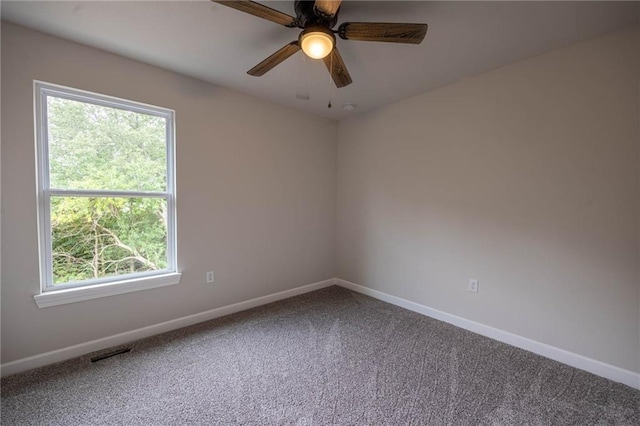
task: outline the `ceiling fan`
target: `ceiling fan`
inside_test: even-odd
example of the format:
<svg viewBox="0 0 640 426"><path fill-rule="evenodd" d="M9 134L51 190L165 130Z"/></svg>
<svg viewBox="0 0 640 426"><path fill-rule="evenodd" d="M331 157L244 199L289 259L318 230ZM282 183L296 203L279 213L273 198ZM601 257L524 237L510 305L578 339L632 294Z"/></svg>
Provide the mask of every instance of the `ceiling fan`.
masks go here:
<svg viewBox="0 0 640 426"><path fill-rule="evenodd" d="M337 23L341 0L318 0L312 1L296 0L294 6L296 18L253 1L243 0L212 0L217 3L271 21L289 28L302 28L297 40L290 42L247 72L251 76L261 76L301 49L310 58L323 60L336 86L340 88L351 84L352 80L337 48L335 34L345 40L352 40L420 44L427 33L427 24L403 23L349 22L342 23L336 31L332 29Z"/></svg>

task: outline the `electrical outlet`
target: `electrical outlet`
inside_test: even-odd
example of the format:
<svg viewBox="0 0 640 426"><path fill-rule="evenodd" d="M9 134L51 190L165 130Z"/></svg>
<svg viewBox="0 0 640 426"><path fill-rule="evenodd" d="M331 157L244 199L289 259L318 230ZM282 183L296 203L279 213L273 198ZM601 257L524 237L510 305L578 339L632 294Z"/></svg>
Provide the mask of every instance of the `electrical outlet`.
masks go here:
<svg viewBox="0 0 640 426"><path fill-rule="evenodd" d="M478 292L478 288L479 282L477 279L469 279L469 288L468 286L469 291L474 292Z"/></svg>
<svg viewBox="0 0 640 426"><path fill-rule="evenodd" d="M213 283L214 281L214 271L208 271L206 274L206 283Z"/></svg>

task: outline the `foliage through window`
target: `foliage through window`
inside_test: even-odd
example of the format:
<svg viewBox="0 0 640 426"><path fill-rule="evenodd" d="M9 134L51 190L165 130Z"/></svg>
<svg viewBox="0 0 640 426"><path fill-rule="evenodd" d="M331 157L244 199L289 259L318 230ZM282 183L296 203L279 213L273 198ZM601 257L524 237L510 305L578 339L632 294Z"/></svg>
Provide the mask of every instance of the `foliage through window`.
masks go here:
<svg viewBox="0 0 640 426"><path fill-rule="evenodd" d="M175 223L173 181L173 111L68 88L36 82L36 100L39 165L39 220L43 290L81 286L165 273L175 271Z"/></svg>

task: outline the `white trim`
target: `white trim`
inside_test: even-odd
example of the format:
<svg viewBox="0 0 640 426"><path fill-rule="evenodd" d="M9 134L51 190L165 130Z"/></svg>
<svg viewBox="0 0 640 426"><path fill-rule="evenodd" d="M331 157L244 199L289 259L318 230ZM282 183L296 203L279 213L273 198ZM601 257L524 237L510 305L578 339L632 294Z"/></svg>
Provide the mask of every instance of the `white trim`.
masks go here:
<svg viewBox="0 0 640 426"><path fill-rule="evenodd" d="M70 189L49 189L48 192L50 196L87 197L96 197L94 196L106 197L141 198L167 198L167 193L163 192L126 191L110 190L92 190Z"/></svg>
<svg viewBox="0 0 640 426"><path fill-rule="evenodd" d="M260 297L245 301L126 332L13 361L0 365L0 376L6 376L79 356L95 351L122 344L252 308L327 287L335 284L348 289L454 325L476 333L529 351L565 364L635 388L640 390L640 374L520 336L451 314L395 296L341 279L335 278Z"/></svg>
<svg viewBox="0 0 640 426"><path fill-rule="evenodd" d="M451 314L370 288L341 279L336 279L336 284L348 289L421 314L456 326L519 348L526 350L562 363L629 386L640 390L640 374L627 370L543 343L489 326Z"/></svg>
<svg viewBox="0 0 640 426"><path fill-rule="evenodd" d="M76 357L99 350L126 343L209 320L295 296L324 288L335 284L335 279L331 279L279 292L195 314L156 324L130 331L94 340L17 360L0 365L0 373L2 377Z"/></svg>
<svg viewBox="0 0 640 426"><path fill-rule="evenodd" d="M173 115L173 110L168 108L130 100L91 91L56 84L39 80L34 80L34 86L39 86L46 90L46 93L54 96L70 100L104 106L112 108L131 111L161 117L168 117L170 116L166 113L170 111Z"/></svg>
<svg viewBox="0 0 640 426"><path fill-rule="evenodd" d="M131 279L88 286L71 288L55 291L50 291L35 295L34 299L39 308L43 308L116 295L179 284L182 273L164 273L166 274L132 278Z"/></svg>

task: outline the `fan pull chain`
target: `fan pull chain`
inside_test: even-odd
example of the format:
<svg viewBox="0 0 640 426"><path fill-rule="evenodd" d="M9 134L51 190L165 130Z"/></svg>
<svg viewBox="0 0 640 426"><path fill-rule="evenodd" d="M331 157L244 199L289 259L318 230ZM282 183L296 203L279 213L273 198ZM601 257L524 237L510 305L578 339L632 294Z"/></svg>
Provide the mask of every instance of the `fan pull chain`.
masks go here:
<svg viewBox="0 0 640 426"><path fill-rule="evenodd" d="M328 83L329 81L329 86L328 90L329 96L328 108L330 108L332 107L331 100L331 92L332 86L331 88L331 83L333 72L333 56L331 51L330 56L330 69Z"/></svg>

